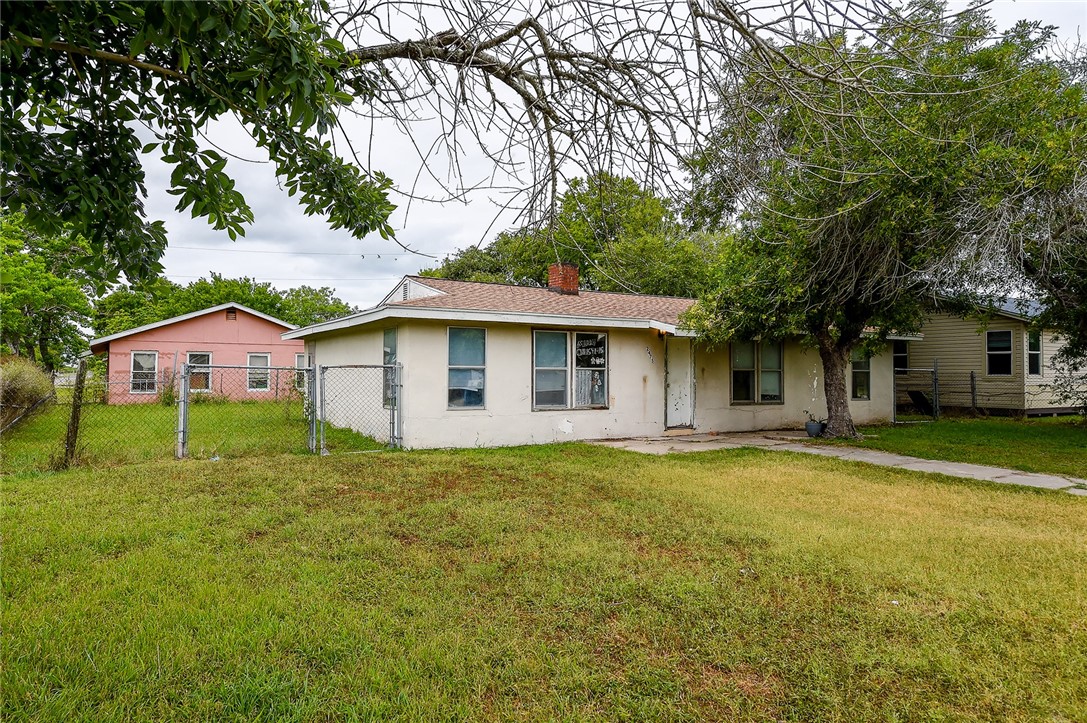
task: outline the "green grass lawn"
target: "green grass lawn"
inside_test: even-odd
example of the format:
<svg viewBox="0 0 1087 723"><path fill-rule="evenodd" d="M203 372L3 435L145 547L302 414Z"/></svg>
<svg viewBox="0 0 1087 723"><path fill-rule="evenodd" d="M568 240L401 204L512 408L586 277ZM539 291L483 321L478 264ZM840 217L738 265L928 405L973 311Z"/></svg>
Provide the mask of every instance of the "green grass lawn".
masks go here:
<svg viewBox="0 0 1087 723"><path fill-rule="evenodd" d="M847 444L928 459L971 463L1036 472L1087 478L1087 425L1075 417L1027 419L991 418L980 419L951 417L932 423L861 428L865 439Z"/></svg>
<svg viewBox="0 0 1087 723"><path fill-rule="evenodd" d="M196 458L255 456L287 452L308 454L308 428L302 401L297 399L284 402L231 402L213 401L191 404L189 416L189 457ZM157 403L120 405L86 404L82 409L77 463L96 467L121 465L172 458L176 456L178 407ZM63 455L63 448L70 412L68 404L55 404L4 434L1 470L6 473L52 469ZM326 430L326 447L333 452L382 449L384 445L350 431L329 426Z"/></svg>
<svg viewBox="0 0 1087 723"><path fill-rule="evenodd" d="M1066 495L975 483L789 453L740 450L654 457L580 444L511 449L152 462L132 467L4 477L2 501L3 720L632 720L1084 720L1087 712L1087 500Z"/></svg>

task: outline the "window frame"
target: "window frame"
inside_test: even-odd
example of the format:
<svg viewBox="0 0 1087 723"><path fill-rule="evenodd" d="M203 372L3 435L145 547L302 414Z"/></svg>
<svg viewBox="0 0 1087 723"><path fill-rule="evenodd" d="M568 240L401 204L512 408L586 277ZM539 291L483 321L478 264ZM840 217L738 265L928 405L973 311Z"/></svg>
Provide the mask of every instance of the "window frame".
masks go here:
<svg viewBox="0 0 1087 723"><path fill-rule="evenodd" d="M1027 353L1027 361L1026 372L1027 376L1036 377L1044 376L1044 366L1043 343L1041 331L1032 331L1028 330L1026 343ZM1035 342L1037 343L1037 349L1031 349ZM1038 371L1032 371L1036 364Z"/></svg>
<svg viewBox="0 0 1087 723"><path fill-rule="evenodd" d="M531 410L542 412L560 410L606 410L610 408L610 335L606 330L576 329L532 328L531 370ZM579 368L577 364L577 335L596 336L603 336L605 345L604 364L602 370L591 367L579 367L584 371L603 371L603 392L604 402L600 404L578 404L577 395L577 375ZM550 371L563 370L565 386L565 403L561 405L537 405L537 370ZM537 367L536 351L537 347L537 336L541 333L565 335L566 363L564 367Z"/></svg>
<svg viewBox="0 0 1087 723"><path fill-rule="evenodd" d="M909 340L892 340L892 366L894 374L901 376L908 375L909 365ZM905 362L904 366L899 366L895 361L900 357L904 358ZM897 346L902 344L902 351L898 351Z"/></svg>
<svg viewBox="0 0 1087 723"><path fill-rule="evenodd" d="M129 394L156 394L158 391L158 358L159 354L157 350L132 350L130 353L130 383ZM137 354L148 354L153 356L154 360L154 368L152 372L143 371L137 372L134 368L135 358ZM147 374L151 373L150 385L150 389L145 388L139 389L136 388L136 374ZM146 388L147 381L140 383Z"/></svg>
<svg viewBox="0 0 1087 723"><path fill-rule="evenodd" d="M729 406L770 405L785 405L785 354L784 339L774 342L766 340L740 340L730 342L728 358L729 366ZM774 400L762 400L762 376L764 371L778 373L780 381L780 399ZM748 372L752 373L752 399L736 399L735 394L735 371ZM753 345L753 368L736 368L734 364L734 346L738 343L749 344ZM780 367L764 368L762 362L763 352L762 347L764 343L776 343L779 351Z"/></svg>
<svg viewBox="0 0 1087 723"><path fill-rule="evenodd" d="M307 352L295 353L295 359L294 368L297 370L308 370L310 366ZM306 391L306 373L296 371L294 381L295 388L304 392ZM298 364L301 358L302 365Z"/></svg>
<svg viewBox="0 0 1087 723"><path fill-rule="evenodd" d="M1014 336L1011 330L987 330L985 340L985 366L986 376L1003 377L1014 377ZM990 338L996 334L1006 334L1008 339L1008 351L990 351ZM1005 373L992 371L992 357L996 355L1006 356L1008 360L1008 371Z"/></svg>
<svg viewBox="0 0 1087 723"><path fill-rule="evenodd" d="M394 406L393 386L395 381L395 371L387 367L397 364L398 354L398 326L384 328L382 337L383 349L382 357L383 375L382 394L383 408L390 409ZM391 331L392 333L393 344L391 356L389 352L388 338Z"/></svg>
<svg viewBox="0 0 1087 723"><path fill-rule="evenodd" d="M247 392L267 392L271 391L271 378L270 369L271 365L271 352L247 352L247 370L246 374L247 386ZM261 357L265 357L267 362L263 369L264 381L265 387L253 387L254 371L262 368L253 365L252 360L254 356ZM257 371L256 374L259 378L261 372Z"/></svg>
<svg viewBox="0 0 1087 723"><path fill-rule="evenodd" d="M865 356L862 350L854 349L851 354L850 363L850 388L851 400L856 401L871 401L872 397L871 371L871 356ZM867 396L861 396L857 394L857 380L859 374L866 378L866 382ZM866 365L859 369L857 367L858 362Z"/></svg>
<svg viewBox="0 0 1087 723"><path fill-rule="evenodd" d="M212 391L211 376L211 369L207 368L202 371L194 371L194 368L206 367L212 367L212 352L208 351L186 351L186 361L189 371L189 391L204 394ZM201 374L206 376L207 383L205 388L193 387L193 379L195 374ZM195 364L191 358L194 355L206 355L208 362L205 364Z"/></svg>
<svg viewBox="0 0 1087 723"><path fill-rule="evenodd" d="M487 369L489 338L488 329L484 327L454 326L447 326L447 370L446 385L447 393L446 398L448 411L487 410ZM449 371L454 370L478 370L482 371L483 383L481 398L481 403L477 405L450 405L448 394L450 389L449 382ZM452 330L481 330L483 334L483 365L454 365L449 363L449 355L451 350Z"/></svg>

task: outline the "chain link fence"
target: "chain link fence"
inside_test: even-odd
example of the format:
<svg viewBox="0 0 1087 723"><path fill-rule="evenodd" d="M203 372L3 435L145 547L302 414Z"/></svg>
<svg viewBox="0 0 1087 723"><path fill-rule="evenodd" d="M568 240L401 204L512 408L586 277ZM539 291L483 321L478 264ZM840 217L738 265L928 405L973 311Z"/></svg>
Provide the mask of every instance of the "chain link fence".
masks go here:
<svg viewBox="0 0 1087 723"><path fill-rule="evenodd" d="M323 454L366 451L387 446L400 447L402 443L400 405L402 394L402 367L398 365L340 365L318 367L318 426L319 448Z"/></svg>
<svg viewBox="0 0 1087 723"><path fill-rule="evenodd" d="M288 452L328 454L374 450L400 446L400 365L305 368L184 365L179 373L136 373L120 378L81 366L81 372L57 380L53 397L28 418L4 432L1 469L6 472L58 469L74 465L110 466L177 457L212 459Z"/></svg>
<svg viewBox="0 0 1087 723"><path fill-rule="evenodd" d="M900 423L935 421L941 414L951 412L1002 415L1025 415L1036 411L1062 409L1062 397L1053 384L1025 384L1022 379L992 377L973 371L942 371L938 367L929 369L896 369L894 376L894 422Z"/></svg>

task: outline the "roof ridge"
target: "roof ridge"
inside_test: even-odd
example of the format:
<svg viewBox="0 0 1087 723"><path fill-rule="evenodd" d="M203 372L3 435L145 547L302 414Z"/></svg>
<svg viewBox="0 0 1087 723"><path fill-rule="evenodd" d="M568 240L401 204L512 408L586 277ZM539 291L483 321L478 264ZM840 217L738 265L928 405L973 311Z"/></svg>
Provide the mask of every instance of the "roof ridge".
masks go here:
<svg viewBox="0 0 1087 723"><path fill-rule="evenodd" d="M431 277L416 275L408 275L407 278L415 279L424 284L428 281L437 281L460 284L473 284L495 286L517 289L547 291L552 291L548 287L540 286L531 286L489 281L467 281L456 279L450 279L442 277ZM679 296L659 294L648 294L636 292L624 292L593 290L579 290L578 295L586 294L647 298L670 299L686 301L697 301L694 297Z"/></svg>

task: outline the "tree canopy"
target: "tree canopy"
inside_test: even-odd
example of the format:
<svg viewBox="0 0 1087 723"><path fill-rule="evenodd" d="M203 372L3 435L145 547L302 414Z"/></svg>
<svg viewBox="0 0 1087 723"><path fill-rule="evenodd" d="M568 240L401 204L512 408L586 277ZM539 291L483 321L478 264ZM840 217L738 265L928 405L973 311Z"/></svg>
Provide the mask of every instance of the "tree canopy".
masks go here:
<svg viewBox="0 0 1087 723"><path fill-rule="evenodd" d="M694 296L711 286L712 269L718 241L709 235L689 236L682 231L668 201L640 186L635 180L602 173L572 180L558 201L556 213L546 218L543 224L504 232L484 248L470 247L460 250L437 267L421 272L425 275L466 280L546 286L549 265L557 260L579 264L582 289L685 296Z"/></svg>
<svg viewBox="0 0 1087 723"><path fill-rule="evenodd" d="M4 246L0 261L0 323L3 345L8 351L36 362L49 372L71 361L87 344L80 328L88 324L92 310L88 295L93 289L80 264L88 246L79 236L66 231L54 236L42 236L29 229L20 214L1 214L0 219L0 240Z"/></svg>
<svg viewBox="0 0 1087 723"><path fill-rule="evenodd" d="M1043 205L1069 194L1083 198L1084 95L1058 64L1041 57L1048 36L1035 25L1021 24L993 42L993 25L982 9L948 18L942 4L922 4L914 29L891 24L880 36L882 46L846 39L796 50L798 65L813 51L859 64L881 75L885 95L800 77L785 85L763 74L751 74L735 92L757 100L749 107L730 108L720 120L712 147L691 161L696 184L689 215L709 228L739 220L742 229L721 268L721 287L704 298L689 320L710 340L801 333L820 350L829 415L828 435L853 435L845 378L851 354L868 338L877 341L893 331L915 330L923 318L925 300L941 294L992 292L999 280L987 274L1010 267L1036 253L1044 256L1071 248L1063 236L1040 235L1048 212ZM836 118L813 108L810 99L841 109ZM943 40L920 44L920 32ZM801 98L786 89L808 85ZM1009 255L1017 240L1023 252Z"/></svg>
<svg viewBox="0 0 1087 723"><path fill-rule="evenodd" d="M773 9L669 0L648 5L637 0L570 0L530 9L512 0L483 5L468 0L310 3L295 0L152 3L119 1L9 3L0 30L2 203L25 213L28 225L47 235L68 224L90 244L86 262L99 279L145 280L157 272L166 241L164 224L146 216L142 154L156 154L172 168L169 192L178 197L178 207L236 238L252 218L252 211L235 187L226 155L203 138L213 121L232 116L268 155L283 185L305 209L360 237L373 231L389 236L392 181L354 151L372 145L374 138L350 138L337 123L343 112L390 120L410 134L417 121L435 120L440 129L432 145L412 135L427 174L457 198L486 181L463 178L459 163L468 144L494 162L493 188L520 193L520 208L551 212L563 177L609 170L659 184L685 143L700 136L704 113L717 98L706 78L732 76L751 67L803 71L802 76L852 86L867 82L857 68L811 54L803 67L781 49L783 40L806 45L797 27L826 37L845 27L864 34L889 13L909 25L887 0L861 0L844 5L828 0L780 0Z"/></svg>
<svg viewBox="0 0 1087 723"><path fill-rule="evenodd" d="M354 313L359 310L335 296L334 290L328 287L317 288L305 286L279 291L269 283L247 278L230 279L214 273L207 279L202 278L183 286L161 279L133 286L121 287L100 299L95 303L92 325L96 335L103 336L229 302L240 304L298 326L305 326Z"/></svg>

